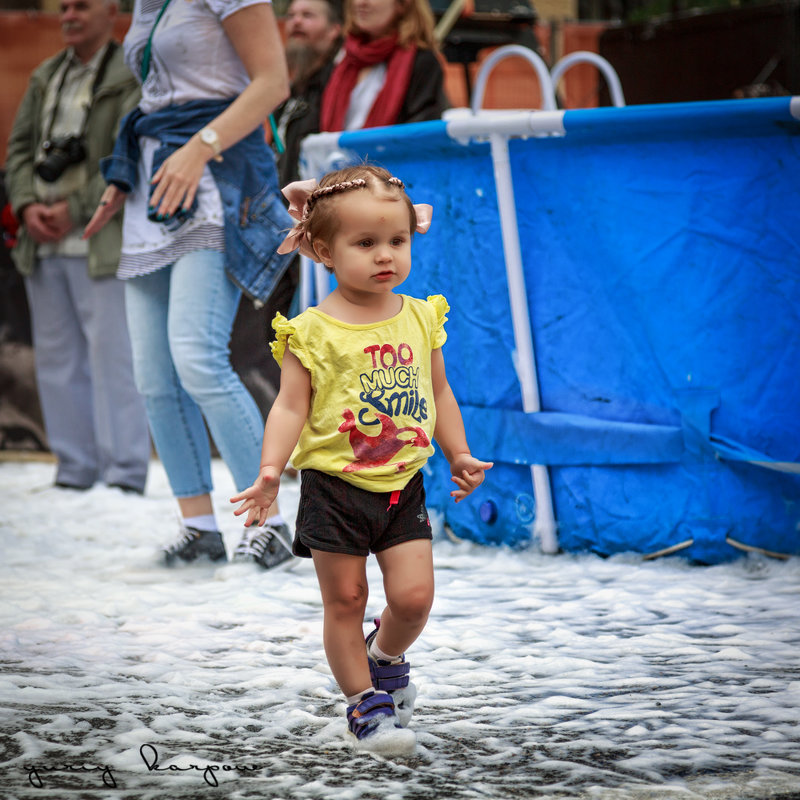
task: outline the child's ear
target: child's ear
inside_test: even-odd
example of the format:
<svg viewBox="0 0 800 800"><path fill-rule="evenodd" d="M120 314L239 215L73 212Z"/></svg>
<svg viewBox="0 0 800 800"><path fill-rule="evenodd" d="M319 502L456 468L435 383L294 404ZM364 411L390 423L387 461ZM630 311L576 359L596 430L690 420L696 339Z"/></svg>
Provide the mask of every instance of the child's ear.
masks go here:
<svg viewBox="0 0 800 800"><path fill-rule="evenodd" d="M332 254L326 242L320 240L316 240L313 245L314 250L320 260L327 268L332 270L333 265L332 260Z"/></svg>

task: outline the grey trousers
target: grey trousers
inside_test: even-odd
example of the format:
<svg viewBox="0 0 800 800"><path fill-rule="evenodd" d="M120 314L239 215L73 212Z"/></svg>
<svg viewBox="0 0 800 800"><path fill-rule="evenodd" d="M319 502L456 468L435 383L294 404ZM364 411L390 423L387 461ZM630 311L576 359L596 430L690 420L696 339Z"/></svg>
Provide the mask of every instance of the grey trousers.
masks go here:
<svg viewBox="0 0 800 800"><path fill-rule="evenodd" d="M144 403L133 382L131 349L124 306L124 284L116 278L89 279L86 258L57 256L39 259L33 274L25 283L30 307L38 389L49 444L58 461L56 481L76 487L89 487L97 481L144 490L151 448Z"/></svg>

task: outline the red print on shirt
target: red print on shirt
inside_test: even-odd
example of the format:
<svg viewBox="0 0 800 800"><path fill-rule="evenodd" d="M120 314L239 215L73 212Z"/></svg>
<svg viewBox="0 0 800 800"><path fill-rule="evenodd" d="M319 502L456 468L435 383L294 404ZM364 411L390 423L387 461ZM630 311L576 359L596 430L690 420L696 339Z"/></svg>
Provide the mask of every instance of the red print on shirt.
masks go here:
<svg viewBox="0 0 800 800"><path fill-rule="evenodd" d="M345 467L343 472L352 472L386 464L405 446L426 447L430 444L429 438L421 427L408 427L398 428L390 417L380 413L375 414L381 425L381 432L375 436L368 436L357 428L354 413L348 408L343 412L344 422L337 428L341 432L349 432L349 440L356 460ZM402 438L398 435L404 432L412 432L416 434L413 438ZM398 470L402 470L405 466L399 463Z"/></svg>

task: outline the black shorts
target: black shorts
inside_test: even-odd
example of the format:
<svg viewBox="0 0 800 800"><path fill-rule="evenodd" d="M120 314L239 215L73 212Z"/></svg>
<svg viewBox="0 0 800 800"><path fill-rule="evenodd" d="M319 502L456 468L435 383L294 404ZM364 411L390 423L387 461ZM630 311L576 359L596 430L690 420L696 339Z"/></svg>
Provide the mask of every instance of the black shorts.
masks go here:
<svg viewBox="0 0 800 800"><path fill-rule="evenodd" d="M426 507L422 472L418 472L400 492L373 492L359 488L341 479L316 470L302 469L301 474L301 492L295 528L293 551L296 556L311 557L311 549L316 550L362 556L381 551L404 542L420 539L432 540L431 527Z"/></svg>

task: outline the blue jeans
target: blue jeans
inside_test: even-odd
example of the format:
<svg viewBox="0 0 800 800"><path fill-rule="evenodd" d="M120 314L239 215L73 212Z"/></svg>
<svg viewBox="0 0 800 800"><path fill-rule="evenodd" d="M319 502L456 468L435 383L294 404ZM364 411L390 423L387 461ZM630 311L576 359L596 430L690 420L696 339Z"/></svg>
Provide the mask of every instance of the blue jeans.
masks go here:
<svg viewBox="0 0 800 800"><path fill-rule="evenodd" d="M264 423L257 405L230 364L229 340L241 293L224 272L224 253L202 249L183 256L171 265L127 281L125 294L136 384L144 398L154 443L176 498L191 497L211 492L210 447L204 419L221 455L232 474L237 490L249 487L258 474Z"/></svg>

